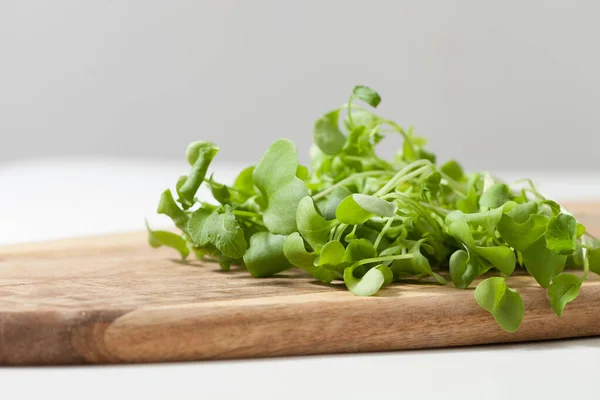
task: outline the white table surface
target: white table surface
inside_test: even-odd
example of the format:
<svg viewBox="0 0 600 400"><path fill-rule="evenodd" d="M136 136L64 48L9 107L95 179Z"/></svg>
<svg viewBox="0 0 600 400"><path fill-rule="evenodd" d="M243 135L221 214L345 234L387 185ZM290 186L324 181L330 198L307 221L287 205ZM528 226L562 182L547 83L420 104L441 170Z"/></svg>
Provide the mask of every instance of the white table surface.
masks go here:
<svg viewBox="0 0 600 400"><path fill-rule="evenodd" d="M110 396L140 398L279 398L283 399L330 398L373 398L377 395L390 395L396 398L476 399L597 397L600 390L595 382L600 368L600 338L553 341L540 343L434 350L235 361L123 366L18 368L0 368L0 398L106 398ZM169 221L154 214L160 192L174 183L179 175L188 169L182 162L159 160L132 160L97 158L29 160L0 165L0 245L86 235L129 231L143 229L143 218L147 217L155 227L169 226ZM544 174L530 173L498 174L511 179L530 177L536 180L541 191L556 200L600 199L600 176L589 174ZM231 181L241 166L218 164L213 169L217 178L225 182Z"/></svg>

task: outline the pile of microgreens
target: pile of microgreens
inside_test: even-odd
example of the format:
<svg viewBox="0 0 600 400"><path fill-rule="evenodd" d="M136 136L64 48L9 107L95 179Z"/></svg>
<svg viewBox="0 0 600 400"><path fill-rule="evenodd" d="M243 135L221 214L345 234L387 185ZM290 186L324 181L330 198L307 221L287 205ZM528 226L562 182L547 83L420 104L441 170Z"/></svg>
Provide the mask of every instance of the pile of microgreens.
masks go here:
<svg viewBox="0 0 600 400"><path fill-rule="evenodd" d="M423 279L444 286L449 278L457 289L465 289L487 272L486 279L479 281L474 292L476 302L492 314L503 330L516 332L524 316L524 304L518 292L507 285L506 278L518 269L531 275L547 292L554 311L560 316L567 303L575 299L590 270L600 274L600 243L560 205L543 197L529 180L526 187L515 189L485 173L466 174L456 160L437 166L435 155L424 149L424 139L357 104L359 100L374 108L381 102L380 96L367 86L356 86L347 104L322 116L314 126L310 168L298 164L295 145L288 139L279 139L271 145L257 165L244 169L230 186L218 183L206 172L219 149L215 144L204 141L193 142L187 147L186 156L191 168L189 175L180 177L176 185L177 201L169 189L162 193L157 213L169 215L182 234L149 230L149 245L174 247L185 259L191 250L200 258L217 260L225 271L235 264L245 268L254 277L267 277L296 266L324 283L342 279L349 290L359 296L375 295L382 287L396 281ZM375 147L386 134L399 134L405 140L392 161L377 157ZM209 187L218 205L199 201L195 195L202 183ZM577 274L563 272L566 266L584 271Z"/></svg>

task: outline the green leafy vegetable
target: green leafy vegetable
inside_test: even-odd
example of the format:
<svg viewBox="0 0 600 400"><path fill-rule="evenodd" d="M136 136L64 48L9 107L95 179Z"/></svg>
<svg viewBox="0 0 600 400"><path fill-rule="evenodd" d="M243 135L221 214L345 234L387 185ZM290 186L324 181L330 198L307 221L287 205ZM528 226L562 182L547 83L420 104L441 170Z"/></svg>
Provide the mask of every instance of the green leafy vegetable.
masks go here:
<svg viewBox="0 0 600 400"><path fill-rule="evenodd" d="M450 160L440 167L440 172L451 179L457 182L463 181L465 175L463 170L459 163L455 160Z"/></svg>
<svg viewBox="0 0 600 400"><path fill-rule="evenodd" d="M547 288L554 277L560 273L564 268L567 256L557 255L547 248L545 238L541 237L529 247L522 252L524 262L528 272L531 274L542 287Z"/></svg>
<svg viewBox="0 0 600 400"><path fill-rule="evenodd" d="M215 144L205 141L197 141L190 144L186 150L186 157L189 163L192 167L189 175L182 181L178 192L180 196L180 201L185 210L193 205L195 195L197 191L204 179L208 168L213 159L216 155L219 149Z"/></svg>
<svg viewBox="0 0 600 400"><path fill-rule="evenodd" d="M353 96L365 102L373 107L377 107L381 101L380 95L372 89L368 87L364 86L356 86L353 91Z"/></svg>
<svg viewBox="0 0 600 400"><path fill-rule="evenodd" d="M187 224L188 219L188 215L182 210L178 207L172 195L171 191L168 189L162 193L157 210L157 213L166 215L171 218L177 227L184 230Z"/></svg>
<svg viewBox="0 0 600 400"><path fill-rule="evenodd" d="M171 247L176 250L180 253L182 259L186 259L189 254L189 249L185 240L180 236L171 232L165 231L152 231L147 222L146 221L146 226L148 234L148 240L150 247L157 248L163 246Z"/></svg>
<svg viewBox="0 0 600 400"><path fill-rule="evenodd" d="M497 277L493 277L485 280L480 283L475 290L475 299L480 306L492 314L497 323L507 332L515 332L521 323L524 315L524 303L519 294L514 290L507 286L504 278Z"/></svg>
<svg viewBox="0 0 600 400"><path fill-rule="evenodd" d="M305 196L299 203L296 212L296 217L298 230L304 239L314 248L325 245L328 240L328 237L331 230L336 224L336 222L328 221L319 214L315 208L313 200L310 196Z"/></svg>
<svg viewBox="0 0 600 400"><path fill-rule="evenodd" d="M488 189L483 193L480 199L479 204L484 207L495 208L499 207L506 203L509 199L509 191L508 186L504 184L496 183Z"/></svg>
<svg viewBox="0 0 600 400"><path fill-rule="evenodd" d="M201 209L194 214L188 225L188 229L190 236L198 245L203 246L210 244L214 245L224 256L234 259L238 259L243 257L248 247L243 231L236 219L230 206L225 206L224 212L213 211L210 215L205 216L205 211Z"/></svg>
<svg viewBox="0 0 600 400"><path fill-rule="evenodd" d="M336 267L344 262L345 250L344 246L338 241L332 241L327 243L322 247L318 261L318 265L323 266L327 266Z"/></svg>
<svg viewBox="0 0 600 400"><path fill-rule="evenodd" d="M324 282L329 283L333 280L341 277L341 274L327 268L315 265L315 261L316 257L314 253L309 253L306 249L302 237L296 232L287 237L284 243L283 249L285 257L289 260L291 264L310 273L314 277Z"/></svg>
<svg viewBox="0 0 600 400"><path fill-rule="evenodd" d="M546 243L548 248L555 254L572 254L577 248L576 242L577 232L577 221L571 215L563 214L558 214L550 219L547 225L546 235Z"/></svg>
<svg viewBox="0 0 600 400"><path fill-rule="evenodd" d="M289 234L297 231L296 218L296 210L301 199L309 194L303 181L296 177L296 173L298 165L295 145L290 140L280 139L269 148L253 172L253 182L266 200L267 205L263 212L263 220L265 225L272 233L281 234Z"/></svg>
<svg viewBox="0 0 600 400"><path fill-rule="evenodd" d="M284 244L287 236L273 234L268 232L257 232L251 237L249 246L243 258L245 264L248 270L253 277L267 277L290 268L291 264L285 256L284 251Z"/></svg>
<svg viewBox="0 0 600 400"><path fill-rule="evenodd" d="M372 217L375 216L393 217L397 209L397 205L394 204L376 197L362 194L353 194L342 201L336 209L336 216L339 221L348 224L360 224L365 222Z"/></svg>
<svg viewBox="0 0 600 400"><path fill-rule="evenodd" d="M258 163L241 171L232 184L219 182L208 170L219 149L215 144L204 141L192 142L185 151L191 172L176 180L174 190L166 189L160 197L157 212L169 216L182 234L148 229L148 241L152 247L167 246L176 249L184 259L192 250L197 258L217 261L224 271L237 264L255 277L267 277L295 267L326 283L341 279L351 292L360 296L374 295L387 284L401 284L408 279L427 279L429 283L446 284L449 278L457 289L465 289L476 284L475 301L492 314L503 329L512 332L518 328L524 316L524 304L517 292L508 287L513 273L529 273L547 292L554 311L560 316L566 305L577 296L590 271L600 274L600 243L558 203L543 197L529 179L520 187L506 184L488 173L467 173L455 159L437 166L436 156L425 148L426 140L411 127L405 129L395 122L374 113L381 101L380 94L366 86L356 86L346 104L323 114L314 124L310 168L298 164L296 146L287 139L276 140L266 151ZM392 159L382 159L375 149L387 135L398 135L403 142ZM199 200L196 195L202 183L209 189L214 201ZM583 274L563 273L565 268L583 270Z"/></svg>
<svg viewBox="0 0 600 400"><path fill-rule="evenodd" d="M345 269L344 274L344 282L349 290L356 295L361 296L370 296L374 294L385 284L391 282L393 278L393 275L388 266L380 265L369 270L360 278L355 277L354 274L355 266L350 267Z"/></svg>
<svg viewBox="0 0 600 400"><path fill-rule="evenodd" d="M333 155L338 153L344 146L346 142L346 138L340 130L338 126L339 110L335 110L325 115L316 121L314 128L313 135L314 141L321 151L327 154Z"/></svg>
<svg viewBox="0 0 600 400"><path fill-rule="evenodd" d="M558 316L561 316L564 309L567 304L575 299L579 294L579 290L583 282L582 279L572 274L560 274L554 278L548 289L548 294L553 309Z"/></svg>

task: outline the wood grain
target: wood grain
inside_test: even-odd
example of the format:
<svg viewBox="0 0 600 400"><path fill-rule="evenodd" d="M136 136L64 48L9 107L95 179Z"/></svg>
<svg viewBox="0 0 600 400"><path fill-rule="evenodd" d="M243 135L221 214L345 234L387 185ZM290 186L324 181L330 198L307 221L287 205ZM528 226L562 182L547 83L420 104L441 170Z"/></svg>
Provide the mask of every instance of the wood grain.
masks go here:
<svg viewBox="0 0 600 400"><path fill-rule="evenodd" d="M169 249L152 249L147 246L145 234L135 233L14 246L0 248L0 365L17 365L155 362L394 350L509 342L600 335L600 280L596 277L584 285L579 298L568 306L562 318L554 316L544 290L526 276L510 277L510 284L518 288L526 304L526 316L518 332L512 335L501 330L490 315L475 303L472 290L458 290L453 287L416 284L394 284L372 297L359 298L346 291L343 284L324 285L298 271L289 271L276 278L253 279L243 270L222 273L217 265L177 261ZM595 203L570 207L594 232L600 231L600 209Z"/></svg>

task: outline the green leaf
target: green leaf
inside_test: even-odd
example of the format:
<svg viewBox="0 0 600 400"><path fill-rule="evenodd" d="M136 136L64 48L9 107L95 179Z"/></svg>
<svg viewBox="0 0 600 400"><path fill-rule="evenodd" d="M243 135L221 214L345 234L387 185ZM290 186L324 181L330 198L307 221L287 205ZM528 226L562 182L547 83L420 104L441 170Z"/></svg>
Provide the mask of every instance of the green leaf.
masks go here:
<svg viewBox="0 0 600 400"><path fill-rule="evenodd" d="M213 143L205 141L197 141L190 144L186 150L186 157L189 163L192 167L188 176L179 189L180 199L182 206L186 209L192 206L194 202L194 198L199 187L204 180L208 168L220 148Z"/></svg>
<svg viewBox="0 0 600 400"><path fill-rule="evenodd" d="M324 218L328 220L336 219L336 210L339 205L344 199L353 194L345 187L342 186L335 189L328 195L324 201L322 206L319 204L319 208Z"/></svg>
<svg viewBox="0 0 600 400"><path fill-rule="evenodd" d="M201 246L208 244L213 244L224 256L234 259L242 258L248 246L242 229L236 219L230 206L225 206L225 210L222 214L216 211L207 216L205 211L201 209L197 210L192 216L188 224L188 230L193 241Z"/></svg>
<svg viewBox="0 0 600 400"><path fill-rule="evenodd" d="M558 316L562 316L562 312L567 304L575 299L579 294L579 290L583 282L582 279L572 274L568 274L564 273L557 276L553 279L551 284L548 289L548 295L553 309Z"/></svg>
<svg viewBox="0 0 600 400"><path fill-rule="evenodd" d="M545 200L541 202L541 204L549 206L549 207L551 210L552 215L558 215L561 211L561 206L557 203L555 201L549 200Z"/></svg>
<svg viewBox="0 0 600 400"><path fill-rule="evenodd" d="M340 110L338 109L324 115L315 122L313 133L313 138L315 143L322 152L326 154L333 155L337 154L344 146L346 142L346 137L340 130L338 124Z"/></svg>
<svg viewBox="0 0 600 400"><path fill-rule="evenodd" d="M599 275L600 275L600 248L597 248L589 252L589 262L590 270L595 273Z"/></svg>
<svg viewBox="0 0 600 400"><path fill-rule="evenodd" d="M253 180L255 185L268 202L263 214L263 221L268 230L276 234L289 234L297 230L296 219L296 210L301 199L309 194L303 181L296 177L298 163L295 145L287 139L280 139L272 144L253 171Z"/></svg>
<svg viewBox="0 0 600 400"><path fill-rule="evenodd" d="M397 209L397 205L373 196L370 196L362 194L353 194L342 201L336 210L336 217L340 222L352 225L360 224L365 222L374 216L390 217L394 216Z"/></svg>
<svg viewBox="0 0 600 400"><path fill-rule="evenodd" d="M577 224L576 235L578 239L586 233L586 228L583 224L579 223Z"/></svg>
<svg viewBox="0 0 600 400"><path fill-rule="evenodd" d="M497 323L507 332L515 332L521 323L524 315L524 304L519 294L514 290L507 286L504 278L497 277L493 277L485 280L480 283L475 290L475 299L480 306L492 314Z"/></svg>
<svg viewBox="0 0 600 400"><path fill-rule="evenodd" d="M292 266L284 254L283 248L287 236L273 234L269 232L257 232L251 237L249 246L243 258L245 264L248 270L253 277L267 277L288 269Z"/></svg>
<svg viewBox="0 0 600 400"><path fill-rule="evenodd" d="M362 168L371 164L375 155L373 146L371 143L371 138L369 134L370 130L365 126L359 125L356 119L354 118L356 113L352 113L353 120L356 126L351 129L343 149L346 156L350 155L353 156L361 156L362 158L355 157L351 159L348 157L343 158L345 163L359 168Z"/></svg>
<svg viewBox="0 0 600 400"><path fill-rule="evenodd" d="M458 182L463 181L464 177L464 172L462 168L458 162L454 160L450 160L444 164L440 167L440 171L445 175L453 180Z"/></svg>
<svg viewBox="0 0 600 400"><path fill-rule="evenodd" d="M178 235L171 232L158 230L159 231L153 231L149 226L146 220L146 227L148 234L148 242L151 247L156 248L163 246L171 247L176 250L180 253L182 259L186 259L190 252L186 242L182 237Z"/></svg>
<svg viewBox="0 0 600 400"><path fill-rule="evenodd" d="M381 101L381 97L377 92L370 88L366 86L355 86L353 92L353 96L365 102L374 108L378 106Z"/></svg>
<svg viewBox="0 0 600 400"><path fill-rule="evenodd" d="M532 201L525 203L515 205L507 214L512 220L519 224L526 223L532 214L536 214L538 211L538 204ZM547 221L547 218L544 219Z"/></svg>
<svg viewBox="0 0 600 400"><path fill-rule="evenodd" d="M253 173L255 168L254 166L250 166L241 171L239 175L235 179L233 186L239 192L243 193L245 198L250 197L255 194L254 187L253 177Z"/></svg>
<svg viewBox="0 0 600 400"><path fill-rule="evenodd" d="M269 197L283 186L287 184L295 178L298 165L296 147L290 140L284 139L279 139L272 144L264 154L261 160L254 169L252 176L254 184L265 197Z"/></svg>
<svg viewBox="0 0 600 400"><path fill-rule="evenodd" d="M179 229L184 230L187 224L188 219L188 215L182 210L178 207L172 195L171 191L168 189L162 193L157 210L157 213L166 215L172 219L175 224Z"/></svg>
<svg viewBox="0 0 600 400"><path fill-rule="evenodd" d="M478 208L478 201L479 197L477 191L473 190L469 190L466 198L460 199L457 204L457 209L462 212L467 213L471 213L475 212Z"/></svg>
<svg viewBox="0 0 600 400"><path fill-rule="evenodd" d="M499 232L503 240L507 242L510 246L520 251L524 251L541 238L545 233L548 220L548 217L536 214L529 215L525 222L521 223L516 221L522 221L525 216L524 214L515 215L516 220L510 216L512 211L502 216L497 227Z"/></svg>
<svg viewBox="0 0 600 400"><path fill-rule="evenodd" d="M542 236L535 242L525 250L522 251L523 259L527 270L543 288L548 288L552 279L562 271L565 265L567 256L565 255L557 255L547 248L545 238Z"/></svg>
<svg viewBox="0 0 600 400"><path fill-rule="evenodd" d="M294 232L285 239L283 249L285 257L295 266L303 269L314 267L316 258L315 253L311 253L307 251L303 240L299 233Z"/></svg>
<svg viewBox="0 0 600 400"><path fill-rule="evenodd" d="M214 181L211 174L211 177L205 181L209 187L213 196L213 198L223 205L232 203L232 195L228 186L218 183Z"/></svg>
<svg viewBox="0 0 600 400"><path fill-rule="evenodd" d="M344 246L338 241L332 241L325 244L321 250L317 263L317 265L322 266L327 266L334 267L344 262L345 250Z"/></svg>
<svg viewBox="0 0 600 400"><path fill-rule="evenodd" d="M434 277L438 283L443 284L447 283L443 277L432 270L429 260L421 253L421 246L423 243L424 239L421 239L414 244L409 251L410 254L414 254L412 258L400 259L393 262L391 266L392 271L396 277L403 275L414 275L425 274Z"/></svg>
<svg viewBox="0 0 600 400"><path fill-rule="evenodd" d="M492 208L496 208L501 206L509 200L509 190L508 186L504 184L498 183L494 184L484 192L479 201L479 205L485 207Z"/></svg>
<svg viewBox="0 0 600 400"><path fill-rule="evenodd" d="M499 207L486 211L462 214L462 217L470 224L476 227L481 226L485 228L487 232L493 235L495 230L503 215L513 209L516 205L516 203L510 201ZM457 211L452 211L447 217L446 221L451 223L455 219L461 216L461 213Z"/></svg>
<svg viewBox="0 0 600 400"><path fill-rule="evenodd" d="M577 226L577 222L573 216L561 213L551 218L548 222L547 229L545 235L547 247L554 253L567 255L573 253L576 249Z"/></svg>
<svg viewBox="0 0 600 400"><path fill-rule="evenodd" d="M354 294L358 296L370 296L374 294L387 282L391 282L392 278L393 278L392 273L388 267L384 266L375 267L369 270L360 278L355 277L353 273L356 268L354 265L344 270L343 278L347 288Z"/></svg>
<svg viewBox="0 0 600 400"><path fill-rule="evenodd" d="M514 252L510 248L502 246L484 247L477 246L474 250L478 255L488 261L505 275L511 275L515 269L516 263L516 257Z"/></svg>
<svg viewBox="0 0 600 400"><path fill-rule="evenodd" d="M206 209L200 208L193 213L189 219L186 228L186 230L193 242L201 246L201 247L206 245L210 243L209 235L207 235L207 231L204 230L204 225L207 219L212 216L213 212Z"/></svg>
<svg viewBox="0 0 600 400"><path fill-rule="evenodd" d="M363 260L364 259L373 258L377 256L377 252L373 245L369 240L363 238L351 241L346 248L344 256L344 261L351 263Z"/></svg>
<svg viewBox="0 0 600 400"><path fill-rule="evenodd" d="M458 289L466 289L475 279L488 270L483 263L480 257L470 251L458 250L451 255L449 262L449 269L451 280Z"/></svg>
<svg viewBox="0 0 600 400"><path fill-rule="evenodd" d="M268 198L268 205L263 214L263 221L265 225L271 232L279 234L289 234L297 230L296 214L298 205L301 199L309 194L303 182L296 177L292 181L282 187Z"/></svg>
<svg viewBox="0 0 600 400"><path fill-rule="evenodd" d="M387 266L382 264L375 267L373 268L378 270L381 271L384 276L384 282L383 284L384 286L389 284L393 281L394 277L392 272L390 268Z"/></svg>
<svg viewBox="0 0 600 400"><path fill-rule="evenodd" d="M307 167L302 165L298 165L296 173L296 175L300 180L304 181L310 178L309 173L309 172Z"/></svg>
<svg viewBox="0 0 600 400"><path fill-rule="evenodd" d="M329 283L333 280L342 277L342 275L326 268L314 265L316 258L316 254L307 252L302 237L296 232L287 237L284 243L283 249L285 257L295 266L306 271L316 278L324 282Z"/></svg>
<svg viewBox="0 0 600 400"><path fill-rule="evenodd" d="M454 211L446 216L446 221L448 232L448 234L457 239L469 247L476 247L476 245L469 226L465 219L463 214L459 211Z"/></svg>
<svg viewBox="0 0 600 400"><path fill-rule="evenodd" d="M309 244L314 249L323 245L328 241L328 237L331 230L337 223L334 221L326 221L317 211L314 205L313 200L310 196L305 196L299 203L296 212L296 218L298 230L302 236Z"/></svg>
<svg viewBox="0 0 600 400"><path fill-rule="evenodd" d="M435 198L439 193L441 189L441 175L438 171L434 171L425 178L423 182L424 189L428 196Z"/></svg>
<svg viewBox="0 0 600 400"><path fill-rule="evenodd" d="M352 119L355 128L362 127L366 128L365 132L366 131L371 129L382 122L378 116L367 110L358 108L360 109L353 109L351 112ZM368 153L372 146L368 141L366 142L361 142L361 148L356 149L362 152L366 150ZM352 131L353 130L351 126L347 125L347 130Z"/></svg>

